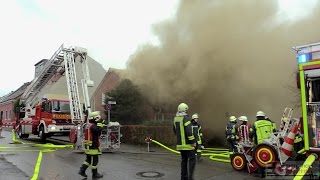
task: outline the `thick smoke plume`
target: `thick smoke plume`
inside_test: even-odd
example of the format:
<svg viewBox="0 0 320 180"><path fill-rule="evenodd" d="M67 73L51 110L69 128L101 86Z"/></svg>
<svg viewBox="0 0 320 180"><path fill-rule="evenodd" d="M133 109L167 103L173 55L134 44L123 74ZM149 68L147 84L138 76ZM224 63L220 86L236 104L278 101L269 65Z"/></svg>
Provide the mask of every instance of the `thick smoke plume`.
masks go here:
<svg viewBox="0 0 320 180"><path fill-rule="evenodd" d="M279 13L277 1L234 0L196 1L184 0L180 3L175 17L155 25L154 31L160 41L160 45L147 44L141 47L131 57L127 65L127 69L131 78L149 98L151 103L173 105L175 109L180 102L189 103L190 113L196 112L200 113L200 121L205 127L210 129L215 135L222 136L227 119L225 115L247 115L252 123L254 121L255 113L259 110L265 111L269 117L278 123L285 107L291 107L295 106L297 92L291 90L295 88L295 72L297 68L295 53L291 47L317 41L319 37L320 17L319 11L315 11L305 18L301 18L295 21L288 21ZM301 115L298 108L297 115Z"/></svg>

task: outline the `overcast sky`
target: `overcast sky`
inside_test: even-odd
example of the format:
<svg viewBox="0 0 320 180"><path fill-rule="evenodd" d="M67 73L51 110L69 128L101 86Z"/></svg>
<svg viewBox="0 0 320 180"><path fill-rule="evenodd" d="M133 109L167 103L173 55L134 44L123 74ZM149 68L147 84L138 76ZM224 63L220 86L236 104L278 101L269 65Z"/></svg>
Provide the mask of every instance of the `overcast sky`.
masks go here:
<svg viewBox="0 0 320 180"><path fill-rule="evenodd" d="M155 36L152 35L151 30L153 24L173 16L177 8L178 0L118 0L114 1L106 0L92 0L88 1L80 0L0 0L0 50L1 54L0 85L0 96L4 95L15 90L24 83L32 80L34 73L34 64L44 58L50 58L62 43L80 46L87 48L90 56L102 64L106 70L110 67L119 68L124 68L129 56L134 53L138 46L146 42L150 42L157 43ZM312 9L318 0L279 0L279 4L281 17L287 17L283 20L296 19L308 14L308 9Z"/></svg>
<svg viewBox="0 0 320 180"><path fill-rule="evenodd" d="M0 5L0 20L1 24L0 33L0 50L1 54L0 85L0 96L4 95L18 88L24 83L33 79L34 68L34 64L44 58L50 58L62 43L80 46L87 48L90 56L102 64L106 70L110 67L119 68L125 68L125 64L131 54L134 53L139 44L150 41L156 43L156 39L153 35L151 31L152 24L173 16L177 5L177 1L167 0L156 1L144 0L135 1L125 0L118 0L114 1L106 0L92 0L88 1L78 0L1 0Z"/></svg>

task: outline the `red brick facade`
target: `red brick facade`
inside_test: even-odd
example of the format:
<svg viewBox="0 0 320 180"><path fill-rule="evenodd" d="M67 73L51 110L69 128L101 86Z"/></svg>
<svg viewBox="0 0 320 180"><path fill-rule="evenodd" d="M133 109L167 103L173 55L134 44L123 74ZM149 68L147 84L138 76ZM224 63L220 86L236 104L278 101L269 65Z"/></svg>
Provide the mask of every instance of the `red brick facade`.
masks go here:
<svg viewBox="0 0 320 180"><path fill-rule="evenodd" d="M105 103L104 101L105 97L103 94L112 90L113 89L115 89L118 85L120 81L120 77L119 72L120 74L121 70L113 69L114 68L109 68L108 72L106 74L99 85L91 98L91 102L90 100L91 106L93 111L100 111L103 119L106 119L105 113L103 113L105 110Z"/></svg>
<svg viewBox="0 0 320 180"><path fill-rule="evenodd" d="M0 98L0 123L3 122L14 122L17 120L16 117L14 107L15 102L18 100L25 90L30 83L31 82L26 82L28 83L25 83L15 91L12 92L7 95Z"/></svg>
<svg viewBox="0 0 320 180"><path fill-rule="evenodd" d="M14 101L6 101L8 102L0 103L0 123L3 122L15 122L16 120L15 114L14 111Z"/></svg>

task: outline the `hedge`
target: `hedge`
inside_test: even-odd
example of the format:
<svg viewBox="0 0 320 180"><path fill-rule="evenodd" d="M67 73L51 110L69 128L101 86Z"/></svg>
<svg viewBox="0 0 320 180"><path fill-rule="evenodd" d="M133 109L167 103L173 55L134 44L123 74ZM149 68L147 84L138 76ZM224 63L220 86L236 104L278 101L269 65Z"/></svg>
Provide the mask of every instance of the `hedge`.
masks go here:
<svg viewBox="0 0 320 180"><path fill-rule="evenodd" d="M134 144L144 144L146 143L145 138L147 137L151 137L151 138L160 142L166 145L171 145L169 146L175 145L176 141L176 138L173 132L172 126L153 126L133 125L125 125L121 127L121 133L122 135L121 140L123 143Z"/></svg>
<svg viewBox="0 0 320 180"><path fill-rule="evenodd" d="M149 137L162 143L169 146L173 146L176 145L176 137L173 132L172 126L155 126L135 125L126 125L122 126L121 131L122 136L121 138L121 142L131 144L145 144L146 142L144 138ZM203 136L204 134L203 142L205 146L224 147L225 147L226 143L225 141L224 134L218 133L210 129L203 129Z"/></svg>

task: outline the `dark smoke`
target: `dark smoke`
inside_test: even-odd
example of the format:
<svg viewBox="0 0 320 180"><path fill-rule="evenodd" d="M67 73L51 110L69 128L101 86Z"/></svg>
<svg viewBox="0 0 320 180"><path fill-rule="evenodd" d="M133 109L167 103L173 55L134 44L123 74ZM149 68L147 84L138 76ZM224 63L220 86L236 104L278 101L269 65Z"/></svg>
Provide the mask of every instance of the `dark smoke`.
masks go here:
<svg viewBox="0 0 320 180"><path fill-rule="evenodd" d="M187 102L190 107L190 113L198 112L205 128L210 128L215 135L223 135L224 127L227 121L226 112L230 115L247 115L252 122L257 111L261 110L266 112L270 118L277 122L279 122L285 107L293 107L296 101L295 82L295 73L297 66L294 52L291 47L312 42L319 40L320 15L318 11L314 11L310 16L294 21L283 21L282 17L277 14L277 1L272 0L258 1L242 0L224 1L226 0L198 1L185 0L180 3L175 17L154 26L154 31L160 40L160 45L146 44L133 54L128 62L127 69L131 78L142 90L154 104L164 104L177 106L181 102ZM297 117L300 113L297 108Z"/></svg>

